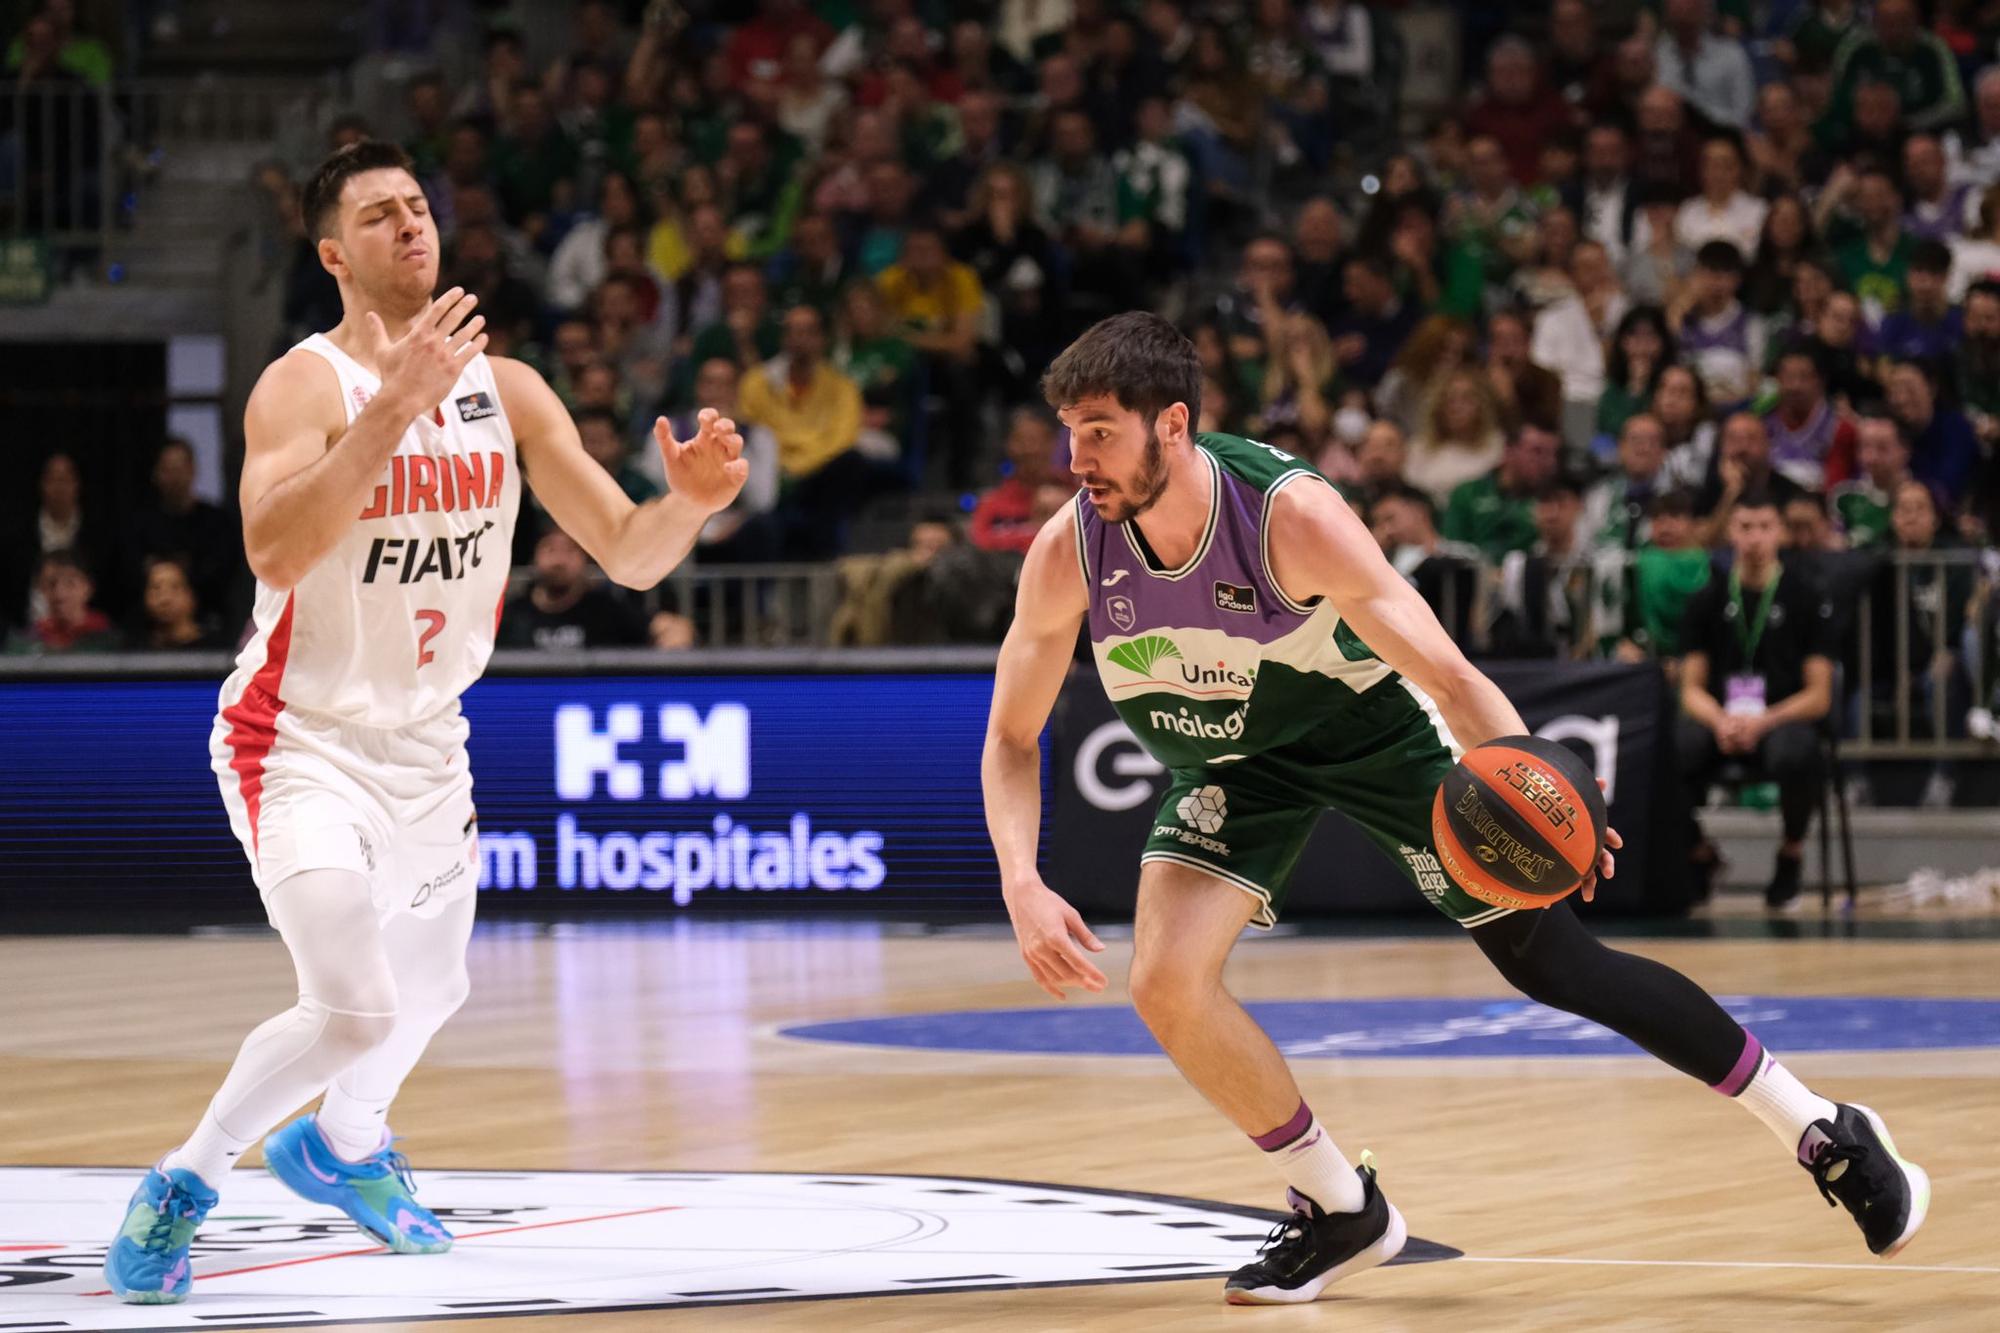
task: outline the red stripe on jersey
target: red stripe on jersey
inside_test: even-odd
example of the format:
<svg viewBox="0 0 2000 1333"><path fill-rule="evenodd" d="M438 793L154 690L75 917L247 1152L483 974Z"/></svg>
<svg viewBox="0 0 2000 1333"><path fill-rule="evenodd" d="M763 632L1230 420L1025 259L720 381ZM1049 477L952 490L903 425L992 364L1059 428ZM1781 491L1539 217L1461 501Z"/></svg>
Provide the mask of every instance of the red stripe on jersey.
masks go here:
<svg viewBox="0 0 2000 1333"><path fill-rule="evenodd" d="M275 722L284 705L279 692L289 652L295 600L295 592L288 600L268 640L266 659L237 701L223 710L222 717L231 724L225 742L231 752L230 768L238 774L240 794L245 804L252 832L253 852L259 847L259 818L265 761L276 739Z"/></svg>

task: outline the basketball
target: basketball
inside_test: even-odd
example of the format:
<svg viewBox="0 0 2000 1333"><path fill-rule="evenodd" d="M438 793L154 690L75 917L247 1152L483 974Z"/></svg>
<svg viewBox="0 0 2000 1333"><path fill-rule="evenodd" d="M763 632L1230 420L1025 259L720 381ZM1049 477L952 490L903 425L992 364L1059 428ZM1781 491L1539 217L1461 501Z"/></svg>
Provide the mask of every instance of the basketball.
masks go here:
<svg viewBox="0 0 2000 1333"><path fill-rule="evenodd" d="M1577 754L1559 743L1529 735L1492 741L1465 754L1440 785L1432 807L1432 839L1445 872L1468 894L1496 906L1521 909L1545 908L1578 889L1603 850L1607 819L1604 799L1589 768Z"/></svg>

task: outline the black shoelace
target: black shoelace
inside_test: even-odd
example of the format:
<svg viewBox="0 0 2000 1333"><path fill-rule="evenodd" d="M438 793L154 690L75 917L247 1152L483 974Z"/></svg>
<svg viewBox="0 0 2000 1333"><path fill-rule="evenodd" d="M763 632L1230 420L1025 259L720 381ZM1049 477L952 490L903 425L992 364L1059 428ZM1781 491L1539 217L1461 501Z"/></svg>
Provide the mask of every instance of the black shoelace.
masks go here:
<svg viewBox="0 0 2000 1333"><path fill-rule="evenodd" d="M1294 1212L1286 1218L1275 1224L1259 1247L1259 1258L1274 1256L1287 1245L1304 1241L1308 1234L1311 1223L1304 1213Z"/></svg>
<svg viewBox="0 0 2000 1333"><path fill-rule="evenodd" d="M1842 1162L1851 1164L1860 1163L1867 1150L1856 1144L1828 1144L1815 1159L1810 1168L1821 1197L1832 1207L1837 1206L1842 1202L1834 1193L1829 1177L1832 1165Z"/></svg>

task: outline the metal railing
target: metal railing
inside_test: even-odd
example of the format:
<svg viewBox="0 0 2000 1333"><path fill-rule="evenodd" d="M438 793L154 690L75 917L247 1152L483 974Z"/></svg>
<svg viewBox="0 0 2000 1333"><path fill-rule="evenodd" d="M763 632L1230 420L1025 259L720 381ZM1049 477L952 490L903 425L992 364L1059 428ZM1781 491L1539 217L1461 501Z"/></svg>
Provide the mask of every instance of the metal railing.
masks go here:
<svg viewBox="0 0 2000 1333"><path fill-rule="evenodd" d="M687 566L674 572L655 592L661 608L692 621L696 646L710 649L828 644L833 621L841 601L839 570L833 563Z"/></svg>
<svg viewBox="0 0 2000 1333"><path fill-rule="evenodd" d="M2000 757L2000 739L1991 728L1968 723L1978 710L2000 709L2000 577L1979 551L1950 550L1924 553L1844 553L1814 574L1833 608L1837 661L1835 713L1844 755L1856 759L1940 760ZM833 659L885 650L834 646L835 630L851 598L885 595L879 582L850 585L840 562L684 566L639 600L650 618L666 612L685 619L684 653L647 647L591 654L640 670L680 670L709 657L801 653ZM1599 658L1611 655L1630 632L1623 601L1632 565L1626 553L1614 550L1529 571L1443 555L1432 557L1447 576L1418 579L1453 638L1478 657ZM195 654L78 654L13 659L10 667L82 675L137 659L188 666ZM1548 621L1520 628L1505 618L1520 615L1525 585L1552 610ZM501 654L510 670L528 670L540 654L520 650ZM511 579L515 594L531 585L533 572L523 567ZM992 645L967 645L956 652L991 655Z"/></svg>
<svg viewBox="0 0 2000 1333"><path fill-rule="evenodd" d="M842 600L840 569L835 563L685 564L636 601L650 619L664 612L687 620L692 630L692 648L723 650L823 647L830 645L834 619ZM535 580L532 568L518 567L510 575L509 598L528 590Z"/></svg>
<svg viewBox="0 0 2000 1333"><path fill-rule="evenodd" d="M2000 755L2000 746L1967 725L1976 709L1995 710L1996 665L2000 665L2000 597L1993 566L1979 550L1946 549L1933 551L1830 552L1812 557L1814 568L1806 572L1826 594L1838 651L1835 720L1843 735L1842 752L1855 758L1956 758ZM1431 560L1465 577L1429 577L1427 595L1439 617L1475 655L1511 651L1525 642L1569 658L1605 657L1635 629L1629 609L1633 558L1615 549L1542 564L1525 580L1519 568L1440 555ZM1525 633L1508 619L1511 615L1533 622Z"/></svg>
<svg viewBox="0 0 2000 1333"><path fill-rule="evenodd" d="M327 119L341 103L344 87L337 76L316 79L188 78L129 79L101 87L32 84L0 94L0 235L37 238L56 250L93 250L109 255L116 232L130 225L146 184L166 165L171 154L201 147L234 146L296 166L312 158Z"/></svg>

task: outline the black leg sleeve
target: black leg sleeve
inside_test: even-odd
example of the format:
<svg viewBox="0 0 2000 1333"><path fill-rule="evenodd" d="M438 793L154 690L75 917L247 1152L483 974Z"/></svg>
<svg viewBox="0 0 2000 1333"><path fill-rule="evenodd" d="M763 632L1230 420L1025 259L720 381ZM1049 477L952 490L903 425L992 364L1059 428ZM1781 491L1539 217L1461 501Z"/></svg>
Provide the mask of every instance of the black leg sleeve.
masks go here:
<svg viewBox="0 0 2000 1333"><path fill-rule="evenodd" d="M1547 909L1516 912L1468 932L1505 979L1532 1000L1578 1015L1614 1030L1679 1071L1712 1086L1727 1079L1744 1051L1748 1034L1708 993L1682 974L1656 961L1607 948L1582 925L1567 901Z"/></svg>

